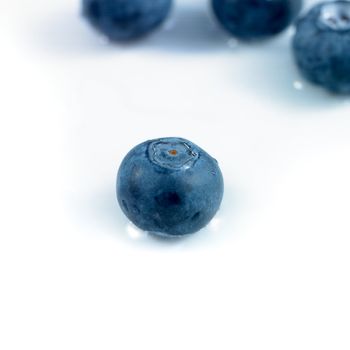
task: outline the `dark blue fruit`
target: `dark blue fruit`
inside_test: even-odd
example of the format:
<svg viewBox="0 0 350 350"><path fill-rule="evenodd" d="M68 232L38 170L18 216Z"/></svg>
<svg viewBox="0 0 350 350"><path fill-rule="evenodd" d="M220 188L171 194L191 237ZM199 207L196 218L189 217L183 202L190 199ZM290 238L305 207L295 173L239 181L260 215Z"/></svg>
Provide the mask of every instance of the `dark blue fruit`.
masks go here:
<svg viewBox="0 0 350 350"><path fill-rule="evenodd" d="M158 234L177 236L196 232L206 226L218 211L223 195L223 178L216 160L199 147L187 140L180 138L163 138L144 142L137 146L127 154L120 167L117 179L117 195L118 201L125 215L137 226L143 230Z"/></svg>
<svg viewBox="0 0 350 350"><path fill-rule="evenodd" d="M293 49L296 62L300 70L304 77L313 83L320 85L332 92L343 94L350 94L350 1L333 1L331 2L325 2L315 6L303 17L298 21L296 33L293 42Z"/></svg>
<svg viewBox="0 0 350 350"><path fill-rule="evenodd" d="M268 38L281 32L288 27L298 14L301 8L302 0L212 0L212 4L215 15L222 26L231 34L241 40L256 40Z"/></svg>
<svg viewBox="0 0 350 350"><path fill-rule="evenodd" d="M161 24L166 19L171 7L171 0L83 0L83 14L93 26L106 35L111 41L125 41L135 39L144 36Z"/></svg>

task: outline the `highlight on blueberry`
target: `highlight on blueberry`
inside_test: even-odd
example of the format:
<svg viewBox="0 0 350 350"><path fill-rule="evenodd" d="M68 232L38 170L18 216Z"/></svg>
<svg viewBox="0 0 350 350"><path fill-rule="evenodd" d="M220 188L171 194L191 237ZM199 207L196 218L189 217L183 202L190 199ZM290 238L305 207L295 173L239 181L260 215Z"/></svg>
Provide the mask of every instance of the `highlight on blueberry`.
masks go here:
<svg viewBox="0 0 350 350"><path fill-rule="evenodd" d="M241 40L248 41L265 39L280 33L291 24L301 10L302 0L211 0L214 13L222 27L232 35Z"/></svg>
<svg viewBox="0 0 350 350"><path fill-rule="evenodd" d="M126 41L139 38L149 33L159 26L167 17L171 8L172 0L83 0L82 4L84 17L98 30L108 37L112 41Z"/></svg>
<svg viewBox="0 0 350 350"><path fill-rule="evenodd" d="M304 16L297 22L296 33L293 40L293 50L296 62L303 76L312 83L322 86L332 92L342 94L350 94L350 1L342 1L326 2L316 5Z"/></svg>
<svg viewBox="0 0 350 350"><path fill-rule="evenodd" d="M212 219L219 209L223 196L224 185L221 171L216 160L199 147L186 139L170 137L147 141L135 147L126 155L119 169L117 179L117 198L120 206L125 215L140 229L156 234L171 236L179 236L196 232L205 227Z"/></svg>

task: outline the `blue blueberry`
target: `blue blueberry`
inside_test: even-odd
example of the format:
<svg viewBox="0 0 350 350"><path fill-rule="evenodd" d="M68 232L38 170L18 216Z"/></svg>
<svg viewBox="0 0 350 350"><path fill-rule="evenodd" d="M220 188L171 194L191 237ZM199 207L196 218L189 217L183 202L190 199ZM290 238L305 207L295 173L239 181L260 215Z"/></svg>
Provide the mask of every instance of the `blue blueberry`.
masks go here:
<svg viewBox="0 0 350 350"><path fill-rule="evenodd" d="M301 8L302 0L212 0L212 6L215 14L220 24L231 34L241 40L247 41L265 39L281 32L288 27L298 14Z"/></svg>
<svg viewBox="0 0 350 350"><path fill-rule="evenodd" d="M315 6L304 16L298 21L295 35L293 41L293 49L296 62L303 76L311 82L322 86L330 91L335 93L346 94L350 93L350 1L333 1L331 2L325 2Z"/></svg>
<svg viewBox="0 0 350 350"><path fill-rule="evenodd" d="M83 14L93 26L103 33L112 41L125 41L139 38L149 33L161 24L166 18L171 8L172 0L83 0Z"/></svg>
<svg viewBox="0 0 350 350"><path fill-rule="evenodd" d="M211 220L219 209L223 195L223 178L216 160L199 147L191 142L181 138L163 138L145 142L132 149L123 160L118 173L117 182L117 198L123 212L134 224L143 230L158 234L177 236L193 233L205 227Z"/></svg>

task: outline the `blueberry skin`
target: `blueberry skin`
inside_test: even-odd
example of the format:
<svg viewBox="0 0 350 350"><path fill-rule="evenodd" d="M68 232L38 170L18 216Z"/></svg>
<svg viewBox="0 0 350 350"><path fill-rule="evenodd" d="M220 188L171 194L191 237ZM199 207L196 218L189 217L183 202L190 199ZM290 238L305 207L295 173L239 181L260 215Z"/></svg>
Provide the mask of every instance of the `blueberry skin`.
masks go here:
<svg viewBox="0 0 350 350"><path fill-rule="evenodd" d="M243 41L260 40L268 38L281 32L289 26L299 13L302 5L302 0L212 0L212 5L214 13L222 27L234 36Z"/></svg>
<svg viewBox="0 0 350 350"><path fill-rule="evenodd" d="M171 8L172 0L83 0L83 15L93 26L108 37L112 41L127 41L139 38L149 33L159 26L167 17Z"/></svg>
<svg viewBox="0 0 350 350"><path fill-rule="evenodd" d="M350 94L350 1L333 1L319 4L312 8L306 15L299 19L293 41L293 51L296 62L302 74L306 79L315 84L320 85L334 93L343 94Z"/></svg>
<svg viewBox="0 0 350 350"><path fill-rule="evenodd" d="M120 206L126 216L137 226L143 230L162 235L177 236L194 233L207 225L219 209L223 196L224 185L222 174L216 160L199 147L191 142L181 138L163 138L144 142L131 150L124 159L119 169L117 179L117 198Z"/></svg>

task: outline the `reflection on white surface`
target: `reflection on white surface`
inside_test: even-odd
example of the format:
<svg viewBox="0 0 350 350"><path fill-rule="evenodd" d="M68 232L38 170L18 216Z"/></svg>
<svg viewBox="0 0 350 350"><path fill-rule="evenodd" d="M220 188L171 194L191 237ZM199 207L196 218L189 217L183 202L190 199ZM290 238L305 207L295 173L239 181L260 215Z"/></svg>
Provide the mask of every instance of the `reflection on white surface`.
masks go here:
<svg viewBox="0 0 350 350"><path fill-rule="evenodd" d="M210 222L208 226L211 231L218 232L220 230L221 226L221 219L216 217L214 217L211 222Z"/></svg>
<svg viewBox="0 0 350 350"><path fill-rule="evenodd" d="M215 233L219 232L222 228L222 219L218 217L214 217L208 225L203 230L192 235L176 237L177 236L171 236L164 234L160 234L160 233L151 235L154 238L158 238L167 240L171 241L175 238L176 239L180 238L180 239L188 237L196 237L200 235L205 231L211 233ZM149 233L138 228L133 224L129 221L126 226L126 232L129 238L136 241L137 240L146 239L144 238L151 237Z"/></svg>
<svg viewBox="0 0 350 350"><path fill-rule="evenodd" d="M303 90L304 87L302 82L298 81L294 81L293 85L296 90Z"/></svg>
<svg viewBox="0 0 350 350"><path fill-rule="evenodd" d="M291 38L292 37L293 37L296 31L295 26L292 26L290 27L286 30L287 34L287 36Z"/></svg>
<svg viewBox="0 0 350 350"><path fill-rule="evenodd" d="M139 229L129 222L127 225L126 230L128 234L129 237L134 240L138 240L145 237L146 235L146 233Z"/></svg>

